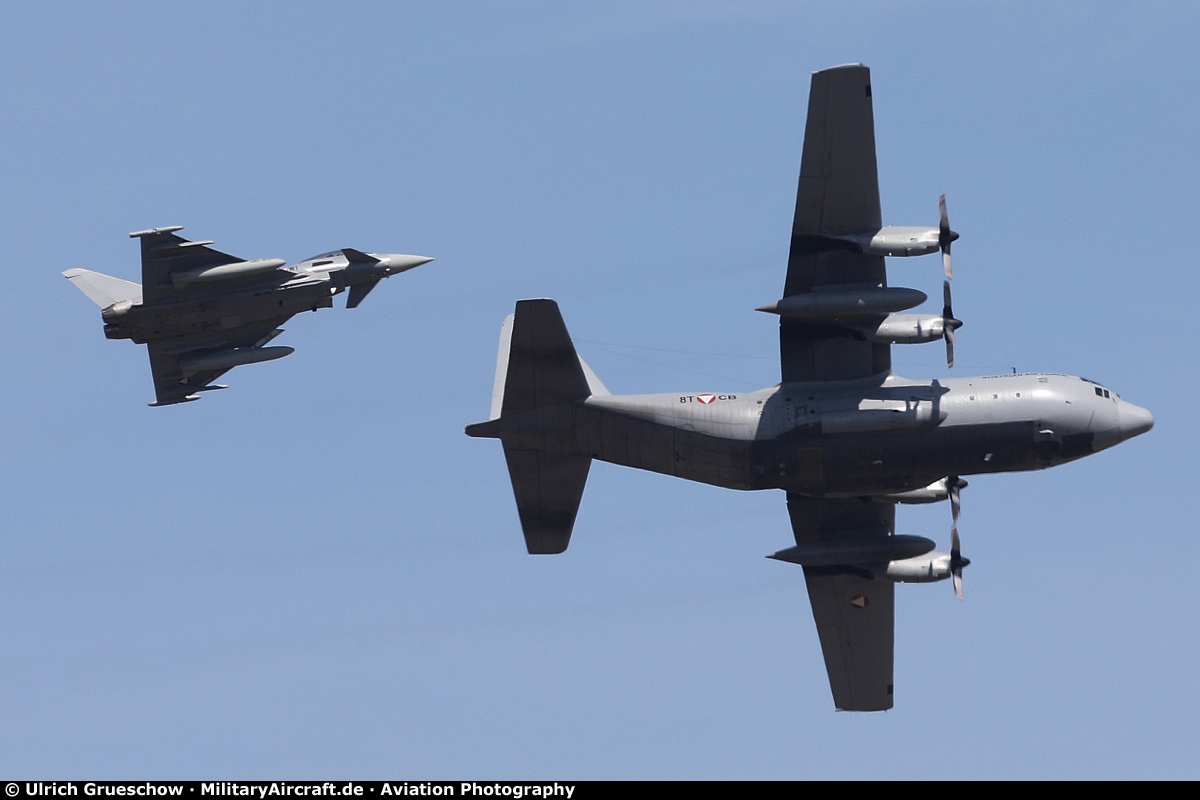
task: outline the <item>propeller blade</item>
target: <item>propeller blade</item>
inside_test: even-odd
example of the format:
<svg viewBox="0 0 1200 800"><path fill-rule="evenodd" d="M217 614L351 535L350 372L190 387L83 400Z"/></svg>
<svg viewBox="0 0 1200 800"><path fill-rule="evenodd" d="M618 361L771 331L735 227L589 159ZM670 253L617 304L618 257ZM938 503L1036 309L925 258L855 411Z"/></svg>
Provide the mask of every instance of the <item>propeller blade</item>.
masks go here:
<svg viewBox="0 0 1200 800"><path fill-rule="evenodd" d="M954 365L954 332L964 324L953 316L952 303L950 284L948 280L944 282L943 290L944 304L942 315L943 319L943 337L946 344L947 364L951 369Z"/></svg>
<svg viewBox="0 0 1200 800"><path fill-rule="evenodd" d="M951 243L958 238L958 234L950 229L944 193L939 199L939 241L946 278L951 280L952 276Z"/></svg>
<svg viewBox="0 0 1200 800"><path fill-rule="evenodd" d="M952 512L952 522L955 526L959 518L961 508L960 495L960 489L966 485L966 482L961 480L958 476L949 476L946 480ZM957 542L957 531L954 529L952 539Z"/></svg>
<svg viewBox="0 0 1200 800"><path fill-rule="evenodd" d="M952 526L951 535L951 553L950 564L954 589L956 597L961 601L964 599L962 571L964 564L961 554L959 538L956 526Z"/></svg>
<svg viewBox="0 0 1200 800"><path fill-rule="evenodd" d="M951 504L952 516L950 566L954 589L957 599L963 600L963 588L962 569L971 562L961 556L961 548L957 525L961 507L960 496L960 490L967 486L967 482L955 475L946 477L946 483Z"/></svg>

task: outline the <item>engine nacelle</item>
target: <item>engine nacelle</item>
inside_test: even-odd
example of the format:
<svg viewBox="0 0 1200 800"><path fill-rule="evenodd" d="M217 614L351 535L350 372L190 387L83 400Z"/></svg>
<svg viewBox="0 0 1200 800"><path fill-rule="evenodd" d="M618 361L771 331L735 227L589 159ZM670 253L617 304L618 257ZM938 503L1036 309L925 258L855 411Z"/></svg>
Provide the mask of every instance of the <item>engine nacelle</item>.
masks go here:
<svg viewBox="0 0 1200 800"><path fill-rule="evenodd" d="M943 580L952 576L950 566L951 554L942 552L933 551L925 554L901 560L893 560L879 567L872 567L871 572L876 580L888 580L900 583L925 583Z"/></svg>
<svg viewBox="0 0 1200 800"><path fill-rule="evenodd" d="M948 499L949 491L947 480L943 478L923 488L875 496L880 500L896 503L911 504L921 504L938 502ZM961 482L959 486L965 486L965 482Z"/></svg>
<svg viewBox="0 0 1200 800"><path fill-rule="evenodd" d="M887 317L873 330L866 328L860 328L868 340L877 342L893 344L916 344L932 342L944 338L945 318L940 315L916 314L892 314Z"/></svg>
<svg viewBox="0 0 1200 800"><path fill-rule="evenodd" d="M861 252L873 255L896 257L918 256L938 252L940 245L938 228L901 226L888 226L873 232L862 232L843 235L836 238L852 243Z"/></svg>

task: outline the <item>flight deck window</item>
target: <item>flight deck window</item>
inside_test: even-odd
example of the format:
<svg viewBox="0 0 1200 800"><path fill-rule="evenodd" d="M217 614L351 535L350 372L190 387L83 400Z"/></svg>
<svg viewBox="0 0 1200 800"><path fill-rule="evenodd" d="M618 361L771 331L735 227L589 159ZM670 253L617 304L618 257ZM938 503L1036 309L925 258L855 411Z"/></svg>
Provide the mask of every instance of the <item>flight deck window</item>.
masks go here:
<svg viewBox="0 0 1200 800"><path fill-rule="evenodd" d="M1103 397L1103 392L1101 388L1097 387L1095 389L1095 394L1098 396Z"/></svg>

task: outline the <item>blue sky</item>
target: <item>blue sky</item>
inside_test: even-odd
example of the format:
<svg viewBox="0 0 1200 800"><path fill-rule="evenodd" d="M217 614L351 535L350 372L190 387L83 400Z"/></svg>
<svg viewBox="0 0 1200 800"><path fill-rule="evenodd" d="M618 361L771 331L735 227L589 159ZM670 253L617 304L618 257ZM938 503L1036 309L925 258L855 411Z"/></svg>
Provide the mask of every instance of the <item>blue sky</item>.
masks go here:
<svg viewBox="0 0 1200 800"><path fill-rule="evenodd" d="M1081 3L513 2L10 3L0 33L0 136L7 274L0 611L0 773L32 778L1198 778L1197 497L1194 326L1200 167L1196 154L1199 10L1191 2ZM736 493L596 463L568 553L551 559L525 556L500 446L461 433L487 416L499 325L519 297L556 297L578 348L613 392L747 391L778 381L776 319L753 311L781 292L811 71L849 61L872 66L882 202L888 224L935 224L937 195L947 193L956 244L957 375L1044 370L1087 375L1156 413L1152 433L1084 461L1045 472L974 478L964 496L965 603L945 584L897 588L896 709L875 716L834 713L800 570L762 557L792 543L782 493ZM298 349L289 359L232 371L228 390L182 406L155 409L144 348L103 339L97 310L59 275L82 266L137 280L137 248L126 232L173 223L241 257L299 259L337 247L427 254L438 260L385 283L361 306L293 318L278 342ZM895 370L916 379L948 375L941 344L895 348ZM891 282L939 295L940 263L934 257L891 262ZM946 541L950 512L943 505L900 509L898 529Z"/></svg>

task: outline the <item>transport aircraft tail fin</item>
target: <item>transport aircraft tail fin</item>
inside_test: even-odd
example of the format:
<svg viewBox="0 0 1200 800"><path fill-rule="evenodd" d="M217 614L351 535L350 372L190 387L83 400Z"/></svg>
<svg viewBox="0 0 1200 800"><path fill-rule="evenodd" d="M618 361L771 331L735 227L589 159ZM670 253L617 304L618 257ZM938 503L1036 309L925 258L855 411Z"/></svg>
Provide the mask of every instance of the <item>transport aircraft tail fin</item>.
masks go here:
<svg viewBox="0 0 1200 800"><path fill-rule="evenodd" d="M592 395L609 394L606 388L576 353L556 303L550 299L519 300L514 313L505 320L501 335L489 422L467 426L467 435L501 439L529 554L557 554L567 549L592 458L577 450L575 431L575 403Z"/></svg>

